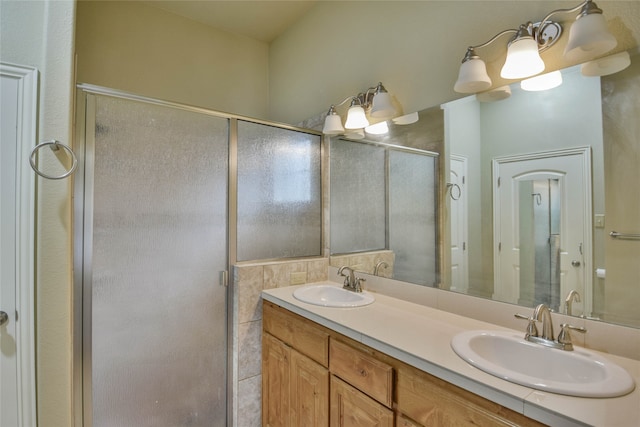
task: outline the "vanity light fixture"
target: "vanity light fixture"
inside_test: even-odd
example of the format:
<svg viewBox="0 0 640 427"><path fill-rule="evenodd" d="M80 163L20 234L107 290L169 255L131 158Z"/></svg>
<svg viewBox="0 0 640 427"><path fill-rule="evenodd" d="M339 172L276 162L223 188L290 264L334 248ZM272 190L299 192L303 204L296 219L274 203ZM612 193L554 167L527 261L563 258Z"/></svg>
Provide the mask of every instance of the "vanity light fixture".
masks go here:
<svg viewBox="0 0 640 427"><path fill-rule="evenodd" d="M579 12L574 23L570 28L568 41L563 56L570 61L582 61L594 58L611 50L617 45L617 41L608 31L602 12L592 0L586 0L576 6L568 9L558 9L551 12L541 21L537 23L528 22L517 29L508 29L497 34L485 43L468 47L460 68L458 79L453 87L455 91L461 93L476 93L486 90L491 87L492 82L487 73L485 62L477 55L476 50L488 46L498 39L507 34L515 34L508 43L507 56L500 74L503 79L521 79L533 76L544 71L545 65L540 56L541 52L553 46L562 35L562 24L549 20L555 14Z"/></svg>
<svg viewBox="0 0 640 427"><path fill-rule="evenodd" d="M380 82L377 86L369 88L366 92L360 93L356 96L350 96L337 104L331 105L324 122L323 133L327 135L333 135L344 134L346 130L355 130L367 128L370 124L367 115L372 118L385 120L394 117L397 113L396 107L394 106L390 95ZM350 100L350 106L347 112L347 116L343 127L341 116L337 113L336 108L344 104Z"/></svg>

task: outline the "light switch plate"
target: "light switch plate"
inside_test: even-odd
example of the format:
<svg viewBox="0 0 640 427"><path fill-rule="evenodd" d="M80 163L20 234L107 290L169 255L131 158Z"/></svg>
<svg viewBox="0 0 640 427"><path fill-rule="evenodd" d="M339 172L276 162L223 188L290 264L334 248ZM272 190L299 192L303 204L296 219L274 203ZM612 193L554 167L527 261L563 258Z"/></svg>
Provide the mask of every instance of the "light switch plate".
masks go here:
<svg viewBox="0 0 640 427"><path fill-rule="evenodd" d="M603 214L596 214L594 220L595 225L594 223L595 228L604 228L605 226L605 215Z"/></svg>

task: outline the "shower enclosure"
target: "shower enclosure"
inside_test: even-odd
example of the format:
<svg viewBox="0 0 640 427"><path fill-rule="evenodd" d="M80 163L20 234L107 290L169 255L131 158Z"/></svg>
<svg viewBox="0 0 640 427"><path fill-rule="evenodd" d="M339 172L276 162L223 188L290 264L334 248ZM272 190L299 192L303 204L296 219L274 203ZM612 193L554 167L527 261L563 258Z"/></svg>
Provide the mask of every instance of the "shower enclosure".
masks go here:
<svg viewBox="0 0 640 427"><path fill-rule="evenodd" d="M86 85L79 85L76 149L81 159L75 185L75 304L77 339L75 373L76 405L83 409L76 414L76 425L91 427L128 427L227 426L231 416L230 390L233 383L233 301L226 273L239 256L250 259L319 255L321 250L320 136L244 120L206 110L144 98ZM274 200L259 201L249 193L258 189L247 176L255 167L245 159L258 158L265 164L277 162L282 156L270 157L259 150L295 152L291 147L302 147L303 156L287 159L287 169L306 185L275 200L281 213L261 221L261 206ZM291 225L298 246L283 240L279 248L263 244L277 220ZM246 202L259 214L239 216L236 211ZM265 229L265 237L246 232L252 227ZM252 243L271 252L251 251ZM262 176L252 176L256 184L268 181ZM299 209L287 208L288 201ZM305 168L296 167L299 158ZM281 175L282 182L292 181Z"/></svg>

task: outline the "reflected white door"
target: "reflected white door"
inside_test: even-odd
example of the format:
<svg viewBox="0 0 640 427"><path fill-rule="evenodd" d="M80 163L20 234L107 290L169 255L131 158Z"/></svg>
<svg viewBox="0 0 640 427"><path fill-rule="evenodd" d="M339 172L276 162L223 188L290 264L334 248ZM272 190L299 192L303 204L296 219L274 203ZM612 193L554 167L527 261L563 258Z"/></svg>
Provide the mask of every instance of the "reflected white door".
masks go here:
<svg viewBox="0 0 640 427"><path fill-rule="evenodd" d="M554 179L559 180L560 202L560 296L562 300L571 289L575 289L583 296L584 308L590 307L591 297L590 274L585 274L591 269L591 207L591 178L590 153L589 148L548 152L514 158L503 158L494 160L494 252L494 299L518 304L520 297L521 239L520 232L520 183L525 180ZM583 307L577 304L573 306L576 313L582 312ZM556 310L560 307L551 307Z"/></svg>
<svg viewBox="0 0 640 427"><path fill-rule="evenodd" d="M34 142L36 125L36 98L37 70L5 64L0 65L0 284L0 426L35 426L35 418L33 332L33 178L28 162L28 153Z"/></svg>
<svg viewBox="0 0 640 427"><path fill-rule="evenodd" d="M450 155L450 174L448 194L450 198L451 238L451 290L461 292L465 292L468 288L468 252L467 247L468 235L468 217L466 184L467 166L467 158L455 155Z"/></svg>

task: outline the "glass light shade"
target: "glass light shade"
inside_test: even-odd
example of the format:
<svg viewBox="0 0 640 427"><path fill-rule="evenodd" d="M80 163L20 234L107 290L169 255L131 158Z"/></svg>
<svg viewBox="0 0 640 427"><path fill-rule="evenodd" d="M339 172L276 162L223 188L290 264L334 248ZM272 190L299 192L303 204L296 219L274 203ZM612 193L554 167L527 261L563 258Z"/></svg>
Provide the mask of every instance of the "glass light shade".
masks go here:
<svg viewBox="0 0 640 427"><path fill-rule="evenodd" d="M631 62L629 53L625 51L617 54L595 60L585 63L581 66L581 73L585 76L591 76L589 77L610 75L623 70L629 66Z"/></svg>
<svg viewBox="0 0 640 427"><path fill-rule="evenodd" d="M514 41L509 46L507 52L507 57L504 65L501 71L501 77L507 79L519 79L529 77L544 71L545 65L539 54L537 41L530 37L525 37Z"/></svg>
<svg viewBox="0 0 640 427"><path fill-rule="evenodd" d="M372 105L370 113L370 116L374 118L382 118L386 119L391 117L396 114L396 110L393 105L391 95L387 92L380 92L375 94L372 101Z"/></svg>
<svg viewBox="0 0 640 427"><path fill-rule="evenodd" d="M481 59L477 58L464 61L460 66L458 78L454 86L454 91L461 93L476 93L486 90L491 86L492 82L486 71L486 63Z"/></svg>
<svg viewBox="0 0 640 427"><path fill-rule="evenodd" d="M556 87L562 84L562 75L559 70L537 76L521 81L521 88L526 91L542 91L551 89Z"/></svg>
<svg viewBox="0 0 640 427"><path fill-rule="evenodd" d="M326 116L323 128L323 134L330 135L335 135L344 133L345 131L341 121L341 117L337 114L333 113Z"/></svg>
<svg viewBox="0 0 640 427"><path fill-rule="evenodd" d="M389 130L388 125L386 121L381 121L383 122L376 123L365 128L365 132L375 135L382 135L387 134Z"/></svg>
<svg viewBox="0 0 640 427"><path fill-rule="evenodd" d="M617 41L614 36L609 33L604 16L600 13L592 13L585 16L579 17L570 28L569 37L564 53L564 58L572 62L581 62L592 59L609 51L617 45Z"/></svg>
<svg viewBox="0 0 640 427"><path fill-rule="evenodd" d="M360 129L369 126L369 123L366 117L364 109L360 105L355 105L350 107L347 114L347 118L344 127L347 129Z"/></svg>

